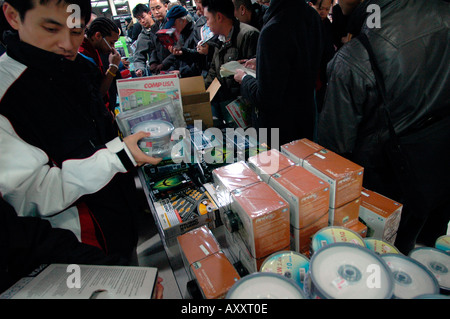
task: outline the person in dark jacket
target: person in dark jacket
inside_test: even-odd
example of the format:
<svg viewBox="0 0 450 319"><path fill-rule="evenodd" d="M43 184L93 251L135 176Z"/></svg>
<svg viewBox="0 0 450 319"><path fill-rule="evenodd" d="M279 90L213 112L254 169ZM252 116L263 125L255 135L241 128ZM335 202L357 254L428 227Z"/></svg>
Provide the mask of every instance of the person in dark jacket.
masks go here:
<svg viewBox="0 0 450 319"><path fill-rule="evenodd" d="M111 103L110 88L116 85L115 80L116 77L119 72L119 65L121 61L121 56L115 48L114 46L118 39L120 30L112 20L104 17L100 17L92 20L86 31L86 35L80 47L79 52L89 59L99 70L99 89L104 101L105 105L113 115L114 114L115 104L115 95L114 98L114 103ZM106 65L104 65L102 57L104 55L108 56Z"/></svg>
<svg viewBox="0 0 450 319"><path fill-rule="evenodd" d="M323 29L322 33L323 37L324 49L321 61L319 75L318 79L316 83L316 101L319 114L322 108L324 97L326 91L327 83L327 76L326 71L327 65L334 55L336 51L333 42L332 26L328 16L331 8L332 0L312 0L308 2L319 14L321 18Z"/></svg>
<svg viewBox="0 0 450 319"><path fill-rule="evenodd" d="M263 19L264 15L268 8L267 6L262 5L258 3L254 3L250 0L233 0L235 9L234 14L237 19L241 22L246 23L252 26L261 31L263 24Z"/></svg>
<svg viewBox="0 0 450 319"><path fill-rule="evenodd" d="M333 6L331 16L332 14L332 26L333 42L337 49L341 48L345 44L349 41L354 34L351 33L356 31L354 30L356 29L350 30L350 16L356 7L360 4L361 0L341 0ZM360 30L355 30L358 32Z"/></svg>
<svg viewBox="0 0 450 319"><path fill-rule="evenodd" d="M450 90L450 44L448 40L450 15L450 4L441 0L427 1L395 0L366 0L355 9L356 16L360 17L360 34L366 35L372 48L385 85L387 104L394 130L399 139L404 158L397 162L387 143L390 136L385 114L380 108L382 103L367 50L358 39L353 39L339 50L328 66L329 82L323 109L319 124L319 143L324 147L348 157L364 167L363 185L367 188L400 202L404 205L395 245L402 253L407 254L415 245L417 241L429 246L434 246L435 239L446 232L450 216L449 186L450 168L448 164L450 137ZM379 7L381 28L373 27L373 13L368 9L371 4ZM405 174L401 173L400 167L406 167Z"/></svg>
<svg viewBox="0 0 450 319"><path fill-rule="evenodd" d="M49 221L34 217L18 217L12 206L0 198L0 294L20 279L26 276L41 265L54 263L71 264L110 265L128 265L128 261L114 254L108 256L99 248L86 244L80 243L74 234L68 230L52 227Z"/></svg>
<svg viewBox="0 0 450 319"><path fill-rule="evenodd" d="M184 51L191 50L195 50L197 46L196 36L194 26L194 22L192 17L186 9L183 6L177 5L172 7L166 15L167 21L165 27L166 29L175 28L178 35L178 41L174 47L169 47L169 51L177 57L169 71L178 73L181 78L201 75L201 68L196 65L196 61L192 59L188 59L189 56L181 54Z"/></svg>
<svg viewBox="0 0 450 319"><path fill-rule="evenodd" d="M256 129L265 128L279 128L279 138L268 141L274 149L285 143L302 138L314 139L314 135L316 116L316 110L314 97L316 80L318 75L323 46L322 41L322 28L320 18L317 12L304 1L290 0L272 0L264 19L264 25L259 40L256 61L256 79L239 70L234 79L241 83L241 93L251 103L253 110L253 125ZM295 27L292 27L292 21L296 21Z"/></svg>
<svg viewBox="0 0 450 319"><path fill-rule="evenodd" d="M155 39L155 48L152 53L149 62L150 70L152 74L158 74L162 71L167 71L175 63L176 59L165 46L161 43L157 37ZM166 17L168 10L169 0L150 0L149 5L151 11L153 16L157 23L157 27L156 31L163 29L167 21Z"/></svg>

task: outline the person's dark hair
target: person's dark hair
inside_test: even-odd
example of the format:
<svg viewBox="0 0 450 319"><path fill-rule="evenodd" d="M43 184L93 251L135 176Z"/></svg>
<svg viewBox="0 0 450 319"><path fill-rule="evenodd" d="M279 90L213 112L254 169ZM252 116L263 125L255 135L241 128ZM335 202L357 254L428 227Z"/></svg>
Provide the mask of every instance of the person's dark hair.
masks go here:
<svg viewBox="0 0 450 319"><path fill-rule="evenodd" d="M147 5L143 4L138 4L133 8L132 13L134 18L135 16L135 18L140 15L144 13L149 13L150 11L149 7Z"/></svg>
<svg viewBox="0 0 450 319"><path fill-rule="evenodd" d="M96 32L100 32L103 37L110 36L112 32L119 33L120 33L118 26L110 19L105 17L99 17L95 19L94 19L87 29L86 30L86 34L88 38L89 38L95 34Z"/></svg>
<svg viewBox="0 0 450 319"><path fill-rule="evenodd" d="M4 2L8 3L17 10L23 22L26 12L34 8L35 4L39 1L39 4L44 5L52 1L54 1L58 4L63 2L69 4L75 4L79 6L81 13L81 17L85 23L88 23L90 19L92 9L90 0L6 0Z"/></svg>
<svg viewBox="0 0 450 319"><path fill-rule="evenodd" d="M249 10L253 9L252 8L252 1L250 0L234 0L234 5L235 9L237 9L242 5Z"/></svg>
<svg viewBox="0 0 450 319"><path fill-rule="evenodd" d="M215 14L218 12L222 13L224 16L230 19L235 19L234 14L234 6L232 0L202 0L202 4L204 8L208 8L206 9L213 14Z"/></svg>

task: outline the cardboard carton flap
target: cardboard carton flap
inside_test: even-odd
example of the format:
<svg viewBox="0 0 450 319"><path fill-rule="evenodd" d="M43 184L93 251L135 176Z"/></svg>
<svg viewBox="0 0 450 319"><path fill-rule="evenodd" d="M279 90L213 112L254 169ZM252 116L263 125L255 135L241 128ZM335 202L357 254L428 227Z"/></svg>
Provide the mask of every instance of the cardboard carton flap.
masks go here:
<svg viewBox="0 0 450 319"><path fill-rule="evenodd" d="M181 78L180 81L180 88L182 95L187 95L201 93L205 92L205 87L204 80L202 76L194 76L196 77Z"/></svg>
<svg viewBox="0 0 450 319"><path fill-rule="evenodd" d="M209 103L210 101L210 93L208 92L201 92L203 93L195 94L183 95L182 97L182 101L183 105L187 105L203 103Z"/></svg>
<svg viewBox="0 0 450 319"><path fill-rule="evenodd" d="M193 76L195 77L182 78L179 80L181 93L183 97L189 95L201 94L202 93L209 92L209 102L212 100L221 86L219 81L216 77L208 88L209 89L205 90L205 85L203 76Z"/></svg>
<svg viewBox="0 0 450 319"><path fill-rule="evenodd" d="M218 91L221 86L221 84L217 78L216 77L206 91L210 93L210 101L212 101L212 100Z"/></svg>

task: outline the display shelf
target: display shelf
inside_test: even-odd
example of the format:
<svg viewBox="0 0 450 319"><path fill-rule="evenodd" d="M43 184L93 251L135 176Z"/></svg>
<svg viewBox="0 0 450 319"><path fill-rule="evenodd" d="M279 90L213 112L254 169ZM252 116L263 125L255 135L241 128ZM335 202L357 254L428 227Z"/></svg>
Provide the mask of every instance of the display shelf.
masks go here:
<svg viewBox="0 0 450 319"><path fill-rule="evenodd" d="M143 174L142 170L138 170L138 177L147 201L151 214L152 214L166 254L176 282L178 288L181 296L184 299L198 299L201 295L194 279L190 277L189 272L183 263L180 249L177 241L172 238L168 240L164 237L164 233L157 221L158 219L156 215L157 214L153 200L149 190L146 184L146 180ZM229 251L225 236L224 225L211 229L211 230L220 245L221 249L232 264L235 264L237 261ZM191 291L193 295L189 292Z"/></svg>

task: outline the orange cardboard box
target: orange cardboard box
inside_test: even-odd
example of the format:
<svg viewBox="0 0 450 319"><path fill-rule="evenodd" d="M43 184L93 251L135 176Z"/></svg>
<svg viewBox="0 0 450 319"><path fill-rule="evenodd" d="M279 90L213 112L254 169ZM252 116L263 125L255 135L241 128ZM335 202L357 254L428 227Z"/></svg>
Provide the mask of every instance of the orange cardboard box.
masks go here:
<svg viewBox="0 0 450 319"><path fill-rule="evenodd" d="M283 154L293 161L293 162L302 166L305 159L315 153L325 148L305 138L302 139L293 141L289 143L283 144L280 148L281 153Z"/></svg>
<svg viewBox="0 0 450 319"><path fill-rule="evenodd" d="M323 149L307 157L302 166L326 182L328 182L330 186L330 208L336 208L341 206L360 197L362 188L363 174L364 168L331 151Z"/></svg>
<svg viewBox="0 0 450 319"><path fill-rule="evenodd" d="M296 228L291 225L291 230L290 228L291 236L291 249L303 254L309 256L310 252L310 247L312 238L315 233L321 229L328 226L328 221L329 217L327 212L321 216L318 216L316 221L309 225L301 229Z"/></svg>
<svg viewBox="0 0 450 319"><path fill-rule="evenodd" d="M368 228L367 236L377 238L392 244L399 226L403 205L387 197L373 191L364 188L361 193L361 204L359 213L359 217L364 221Z"/></svg>
<svg viewBox="0 0 450 319"><path fill-rule="evenodd" d="M265 151L253 156L249 157L247 162L249 167L255 172L259 175L264 182L268 183L273 175L288 168L297 165L287 157L275 149Z"/></svg>
<svg viewBox="0 0 450 319"><path fill-rule="evenodd" d="M227 242L229 250L228 250L235 260L239 260L248 272L251 273L258 272L264 262L272 253L262 257L256 258L251 254L247 246L247 243L245 243L240 234L232 233L225 229L225 238ZM278 251L291 250L290 245L289 245L281 249L277 250Z"/></svg>
<svg viewBox="0 0 450 319"><path fill-rule="evenodd" d="M194 275L204 298L207 299L221 299L225 297L229 289L241 278L233 266L223 252L218 252L208 256L201 260L194 262L190 267L191 271Z"/></svg>
<svg viewBox="0 0 450 319"><path fill-rule="evenodd" d="M235 163L223 166L214 170L212 174L213 176L214 185L218 188L216 192L225 192L230 193L237 189L245 188L247 186L256 183L261 182L261 178L243 161L240 161Z"/></svg>
<svg viewBox="0 0 450 319"><path fill-rule="evenodd" d="M241 224L238 231L239 235L245 243L254 258L264 257L289 245L290 241L289 236L289 204L275 191L270 186L263 182L259 182L236 192L232 194L233 200L231 205L232 211L238 215Z"/></svg>
<svg viewBox="0 0 450 319"><path fill-rule="evenodd" d="M250 166L276 191L289 203L290 209L290 223L296 228L301 229L311 224L329 210L329 195L330 189L329 184L325 182L307 170L297 165L292 165L292 162L287 157L275 150L271 150L249 158L248 161ZM273 172L276 165L264 163L263 157L279 160L279 171ZM264 154L271 152L271 155Z"/></svg>
<svg viewBox="0 0 450 319"><path fill-rule="evenodd" d="M336 208L329 208L329 226L341 226L350 225L357 222L358 220L361 200L358 198L354 200L341 206Z"/></svg>
<svg viewBox="0 0 450 319"><path fill-rule="evenodd" d="M358 221L355 221L350 224L344 225L344 227L349 228L349 229L354 231L364 238L367 237L367 232L368 228L365 224L361 223L358 219Z"/></svg>
<svg viewBox="0 0 450 319"><path fill-rule="evenodd" d="M202 226L177 237L178 241L182 254L183 259L185 260L185 264L188 266L212 254L216 253L220 251L220 246L216 239L209 228L205 226Z"/></svg>

